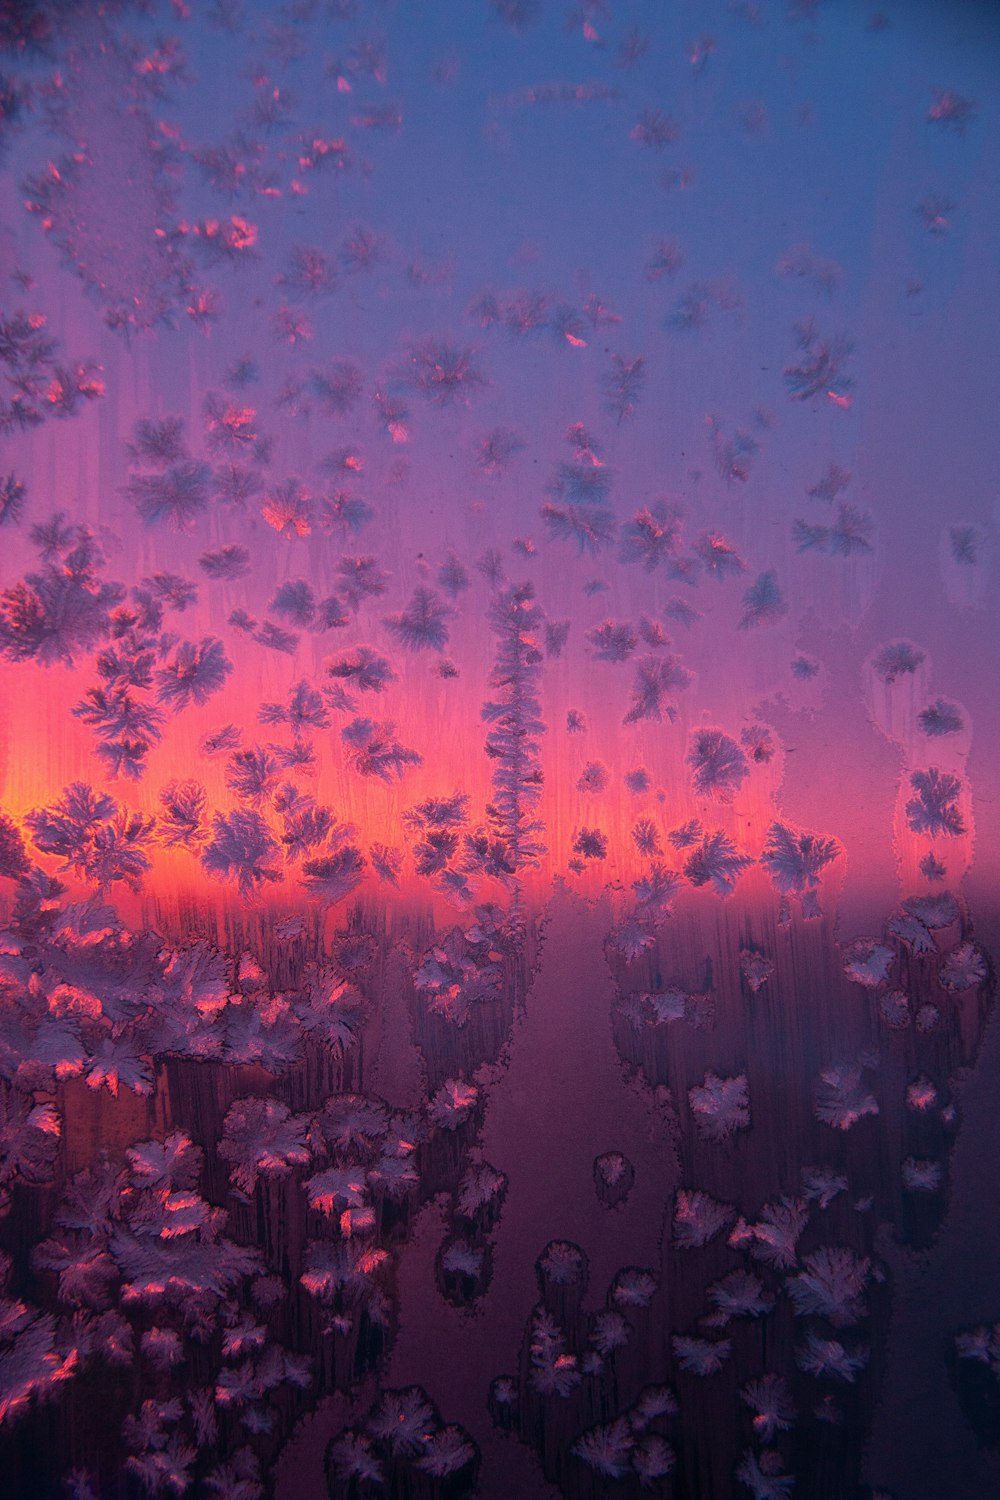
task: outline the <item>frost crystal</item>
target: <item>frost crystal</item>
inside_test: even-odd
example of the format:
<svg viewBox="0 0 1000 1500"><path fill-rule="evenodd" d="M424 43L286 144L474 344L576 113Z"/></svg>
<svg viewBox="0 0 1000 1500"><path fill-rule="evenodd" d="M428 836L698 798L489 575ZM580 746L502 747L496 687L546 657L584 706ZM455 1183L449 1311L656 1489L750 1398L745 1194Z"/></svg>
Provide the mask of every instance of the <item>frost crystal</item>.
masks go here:
<svg viewBox="0 0 1000 1500"><path fill-rule="evenodd" d="M718 729L705 728L694 732L686 760L692 771L692 782L696 793L714 798L723 802L731 801L749 773L745 755L733 739Z"/></svg>
<svg viewBox="0 0 1000 1500"><path fill-rule="evenodd" d="M793 1476L781 1472L782 1465L780 1456L776 1450L765 1449L759 1455L750 1450L746 1451L736 1470L736 1477L752 1494L755 1500L784 1500L792 1494L795 1481Z"/></svg>
<svg viewBox="0 0 1000 1500"><path fill-rule="evenodd" d="M805 1343L796 1349L796 1362L804 1372L820 1377L828 1376L842 1380L847 1383L855 1383L858 1375L868 1362L869 1350L863 1346L849 1350L837 1340L825 1340L812 1331L807 1336Z"/></svg>
<svg viewBox="0 0 1000 1500"><path fill-rule="evenodd" d="M741 1391L741 1398L754 1414L753 1423L755 1436L766 1442L771 1442L778 1432L790 1430L796 1421L797 1412L787 1383L781 1375L766 1374L750 1382Z"/></svg>
<svg viewBox="0 0 1000 1500"><path fill-rule="evenodd" d="M733 1221L735 1210L730 1205L716 1201L708 1194L700 1190L678 1189L675 1200L673 1223L674 1244L681 1248L699 1248L709 1242Z"/></svg>
<svg viewBox="0 0 1000 1500"><path fill-rule="evenodd" d="M704 1321L705 1326L724 1327L735 1317L763 1317L773 1309L775 1298L766 1292L760 1278L747 1271L735 1270L708 1289L708 1297L716 1309L716 1313Z"/></svg>
<svg viewBox="0 0 1000 1500"><path fill-rule="evenodd" d="M760 857L761 864L767 869L776 888L783 895L795 894L803 899L803 911L807 910L805 898L819 887L821 871L842 852L840 844L834 839L803 831L797 832L785 823L775 822L770 825L765 846ZM818 914L818 905L809 908L808 915Z"/></svg>
<svg viewBox="0 0 1000 1500"><path fill-rule="evenodd" d="M925 771L914 772L909 780L917 795L906 803L907 822L914 832L932 836L942 835L959 836L965 833L965 824L957 805L961 784L958 777L932 767Z"/></svg>
<svg viewBox="0 0 1000 1500"><path fill-rule="evenodd" d="M925 660L925 653L905 640L885 646L875 657L873 662L874 670L888 686L894 684L899 677L914 674Z"/></svg>
<svg viewBox="0 0 1000 1500"><path fill-rule="evenodd" d="M795 1265L797 1258L797 1243L808 1220L808 1207L804 1200L785 1197L775 1203L765 1205L757 1222L746 1228L750 1252L754 1258L781 1270Z"/></svg>
<svg viewBox="0 0 1000 1500"><path fill-rule="evenodd" d="M894 956L893 950L873 939L859 938L850 943L843 951L843 969L848 978L868 989L874 989L887 979Z"/></svg>
<svg viewBox="0 0 1000 1500"><path fill-rule="evenodd" d="M797 1316L814 1315L824 1317L836 1327L850 1326L865 1317L864 1291L871 1274L871 1265L867 1258L858 1258L851 1249L822 1247L803 1260L803 1271L788 1281L787 1285Z"/></svg>
<svg viewBox="0 0 1000 1500"><path fill-rule="evenodd" d="M958 993L980 985L986 981L989 972L986 957L978 947L971 942L963 942L944 957L939 967L938 975L939 981L944 988L952 992Z"/></svg>
<svg viewBox="0 0 1000 1500"><path fill-rule="evenodd" d="M904 1188L913 1192L933 1193L940 1189L943 1176L943 1168L941 1163L933 1160L919 1159L909 1156L903 1160L901 1176Z"/></svg>
<svg viewBox="0 0 1000 1500"><path fill-rule="evenodd" d="M739 629L749 629L764 624L773 624L785 614L788 608L777 582L777 575L772 569L759 575L758 579L743 595L744 612L739 622Z"/></svg>
<svg viewBox="0 0 1000 1500"><path fill-rule="evenodd" d="M860 1064L833 1064L822 1071L814 1087L814 1111L817 1119L841 1131L849 1130L864 1117L878 1115L879 1107L875 1099L862 1082L862 1068Z"/></svg>
<svg viewBox="0 0 1000 1500"><path fill-rule="evenodd" d="M960 712L956 706L939 697L918 715L918 724L922 732L929 737L940 737L962 732L964 726L964 721Z"/></svg>
<svg viewBox="0 0 1000 1500"><path fill-rule="evenodd" d="M675 1335L671 1341L674 1354L680 1368L686 1372L704 1377L717 1373L731 1354L732 1346L730 1339L711 1341L691 1337Z"/></svg>
<svg viewBox="0 0 1000 1500"><path fill-rule="evenodd" d="M723 1079L709 1070L705 1076L703 1084L688 1090L689 1102L699 1134L706 1140L719 1141L727 1139L738 1130L750 1128L750 1117L748 1084L745 1074Z"/></svg>
<svg viewBox="0 0 1000 1500"><path fill-rule="evenodd" d="M740 875L754 862L751 856L739 854L731 839L720 830L704 837L701 843L689 857L684 866L684 874L696 887L711 884L716 893L723 897L731 894Z"/></svg>
<svg viewBox="0 0 1000 1500"><path fill-rule="evenodd" d="M629 1472L635 1440L628 1422L624 1417L619 1417L614 1422L592 1428L574 1443L571 1451L598 1474L611 1479L621 1478Z"/></svg>
<svg viewBox="0 0 1000 1500"><path fill-rule="evenodd" d="M453 612L433 590L420 585L414 592L410 602L405 610L386 619L385 623L403 646L412 651L429 650L441 651L447 643L449 634L447 621Z"/></svg>

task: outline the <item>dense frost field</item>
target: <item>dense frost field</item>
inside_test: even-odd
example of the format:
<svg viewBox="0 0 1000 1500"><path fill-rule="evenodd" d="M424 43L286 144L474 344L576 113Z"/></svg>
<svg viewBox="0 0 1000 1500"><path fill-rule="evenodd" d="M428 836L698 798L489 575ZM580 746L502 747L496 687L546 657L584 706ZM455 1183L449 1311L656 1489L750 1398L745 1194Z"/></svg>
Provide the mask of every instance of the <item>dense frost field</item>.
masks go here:
<svg viewBox="0 0 1000 1500"><path fill-rule="evenodd" d="M1000 450L1000 14L993 4L802 0L13 0L0 10L0 1484L12 1500L332 1498L778 1500L965 1500L1000 1491L1000 1129L993 956L1000 943L1000 639L994 554Z"/></svg>

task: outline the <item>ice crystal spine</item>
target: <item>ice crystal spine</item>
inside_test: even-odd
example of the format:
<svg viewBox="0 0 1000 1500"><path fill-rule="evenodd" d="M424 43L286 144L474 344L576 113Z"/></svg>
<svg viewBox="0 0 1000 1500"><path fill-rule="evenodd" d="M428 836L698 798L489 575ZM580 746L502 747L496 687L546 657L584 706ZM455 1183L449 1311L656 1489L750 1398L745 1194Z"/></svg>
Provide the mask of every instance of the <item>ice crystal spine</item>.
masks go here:
<svg viewBox="0 0 1000 1500"><path fill-rule="evenodd" d="M489 611L490 626L497 639L497 651L488 683L498 697L483 704L482 719L490 726L485 743L486 756L495 764L492 775L493 799L487 810L491 831L504 842L513 872L537 866L546 847L541 843L542 824L532 815L541 793L543 777L539 738L544 731L539 696L542 654L534 634L542 624L542 611L535 601L532 584L510 585L496 596Z"/></svg>

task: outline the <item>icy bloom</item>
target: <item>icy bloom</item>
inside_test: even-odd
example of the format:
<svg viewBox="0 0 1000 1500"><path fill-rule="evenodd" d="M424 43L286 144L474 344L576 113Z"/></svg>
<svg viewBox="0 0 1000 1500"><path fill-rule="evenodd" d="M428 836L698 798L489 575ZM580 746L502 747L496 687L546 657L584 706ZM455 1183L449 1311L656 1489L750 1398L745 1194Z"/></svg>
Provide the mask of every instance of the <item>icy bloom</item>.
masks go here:
<svg viewBox="0 0 1000 1500"><path fill-rule="evenodd" d="M555 1285L579 1285L586 1279L586 1262L583 1253L577 1246L565 1241L556 1240L550 1242L543 1252L537 1264L546 1282Z"/></svg>
<svg viewBox="0 0 1000 1500"><path fill-rule="evenodd" d="M725 1327L734 1317L763 1317L773 1309L775 1300L773 1296L767 1293L759 1277L744 1270L735 1270L718 1282L708 1288L708 1298L717 1311L704 1321L704 1326Z"/></svg>
<svg viewBox="0 0 1000 1500"><path fill-rule="evenodd" d="M524 442L513 429L498 427L489 431L476 445L476 455L478 464L487 475L496 476L506 473L518 455L525 447ZM449 593L455 598L456 589L439 576L439 580ZM465 583L458 588L467 586L467 573ZM455 574L456 579L462 575Z"/></svg>
<svg viewBox="0 0 1000 1500"><path fill-rule="evenodd" d="M636 511L632 520L622 528L619 557L624 563L642 562L648 572L663 566L671 577L675 575L678 561L678 550L681 540L682 514L677 507L656 501L652 506Z"/></svg>
<svg viewBox="0 0 1000 1500"><path fill-rule="evenodd" d="M341 730L341 736L348 747L347 764L360 775L367 777L375 776L390 783L394 777L401 779L407 767L421 764L423 758L418 752L403 746L395 737L395 724L390 721L377 721L360 717L353 720Z"/></svg>
<svg viewBox="0 0 1000 1500"><path fill-rule="evenodd" d="M183 1358L183 1348L181 1339L177 1332L171 1329L155 1327L143 1332L140 1339L140 1349L143 1357L158 1371L165 1371L180 1363Z"/></svg>
<svg viewBox="0 0 1000 1500"><path fill-rule="evenodd" d="M185 456L185 448L183 438L183 420L177 416L160 419L141 417L136 422L133 441L126 445L131 462L161 468L167 467Z"/></svg>
<svg viewBox="0 0 1000 1500"><path fill-rule="evenodd" d="M290 540L303 538L311 534L313 514L311 499L297 479L291 478L269 492L261 509L262 518L280 535Z"/></svg>
<svg viewBox="0 0 1000 1500"><path fill-rule="evenodd" d="M200 643L182 642L167 665L156 673L157 698L176 713L192 704L203 705L210 696L221 689L233 668L220 641L211 637L204 637Z"/></svg>
<svg viewBox="0 0 1000 1500"><path fill-rule="evenodd" d="M739 629L751 629L763 624L773 624L787 612L788 606L780 590L774 570L769 570L760 574L754 584L746 590L743 596L744 611L738 624Z"/></svg>
<svg viewBox="0 0 1000 1500"><path fill-rule="evenodd" d="M746 571L747 564L733 543L720 533L714 531L702 534L695 545L695 553L709 574L720 581Z"/></svg>
<svg viewBox="0 0 1000 1500"><path fill-rule="evenodd" d="M974 943L966 941L960 944L942 959L938 972L939 983L949 992L958 993L983 984L986 980L989 972L986 957Z"/></svg>
<svg viewBox="0 0 1000 1500"><path fill-rule="evenodd" d="M907 898L903 902L903 907L927 927L931 929L940 929L948 926L960 916L958 903L950 892L942 892Z"/></svg>
<svg viewBox="0 0 1000 1500"><path fill-rule="evenodd" d="M529 1353L530 1367L528 1380L533 1389L542 1395L558 1395L565 1398L579 1385L581 1377L576 1356L567 1352L564 1335L552 1317L542 1308L538 1308L533 1317Z"/></svg>
<svg viewBox="0 0 1000 1500"><path fill-rule="evenodd" d="M703 837L703 829L699 820L695 819L687 822L674 829L667 835L672 846L677 849L689 848L698 842Z"/></svg>
<svg viewBox="0 0 1000 1500"><path fill-rule="evenodd" d="M589 1337L589 1342L603 1359L607 1359L615 1349L626 1345L632 1332L631 1326L621 1314L612 1310L605 1309L595 1314Z"/></svg>
<svg viewBox="0 0 1000 1500"><path fill-rule="evenodd" d="M415 1467L428 1474L434 1479L444 1480L473 1464L477 1457L477 1449L464 1429L457 1425L446 1425L430 1433L426 1439L423 1453L415 1462Z"/></svg>
<svg viewBox="0 0 1000 1500"><path fill-rule="evenodd" d="M941 1016L939 1008L931 1002L926 1002L917 1008L915 1019L916 1029L921 1034L927 1034L936 1029L940 1022Z"/></svg>
<svg viewBox="0 0 1000 1500"><path fill-rule="evenodd" d="M353 1481L381 1486L384 1482L384 1473L382 1465L375 1452L370 1437L349 1431L342 1434L331 1446L330 1453L338 1478L349 1482Z"/></svg>
<svg viewBox="0 0 1000 1500"><path fill-rule="evenodd" d="M432 1098L428 1110L428 1117L432 1125L445 1130L454 1131L470 1117L478 1099L478 1091L475 1085L466 1083L462 1079L453 1078L445 1081Z"/></svg>
<svg viewBox="0 0 1000 1500"><path fill-rule="evenodd" d="M640 1486L645 1489L658 1488L660 1481L672 1472L676 1461L674 1450L663 1438L653 1432L638 1439L632 1451L632 1467L639 1478Z"/></svg>
<svg viewBox="0 0 1000 1500"><path fill-rule="evenodd" d="M677 716L671 700L692 682L692 676L675 654L669 653L659 656L647 655L637 662L631 693L631 704L623 720L626 725L649 719L660 722L664 715L671 721Z"/></svg>
<svg viewBox="0 0 1000 1500"><path fill-rule="evenodd" d="M723 1078L710 1071L706 1074L702 1085L691 1088L688 1092L689 1102L698 1132L705 1140L718 1141L728 1139L736 1130L750 1128L750 1116L748 1083L745 1075Z"/></svg>
<svg viewBox="0 0 1000 1500"><path fill-rule="evenodd" d="M234 878L242 895L246 895L265 882L274 882L282 878L277 867L278 845L265 821L259 813L250 809L237 809L228 815L218 812L213 815L212 833L202 855L203 866L210 873L218 878Z"/></svg>
<svg viewBox="0 0 1000 1500"><path fill-rule="evenodd" d="M962 525L948 527L948 539L951 543L954 559L965 567L974 567L979 561L979 554L985 542L984 532L977 526Z"/></svg>
<svg viewBox="0 0 1000 1500"><path fill-rule="evenodd" d="M231 542L218 549L204 552L199 559L199 565L209 578L216 580L234 580L245 576L250 571L251 555L247 548Z"/></svg>
<svg viewBox="0 0 1000 1500"><path fill-rule="evenodd" d="M894 956L892 949L870 938L857 938L843 949L843 969L848 978L868 989L874 989L887 979Z"/></svg>
<svg viewBox="0 0 1000 1500"><path fill-rule="evenodd" d="M696 886L711 885L716 893L723 897L731 894L740 875L754 862L752 856L740 854L732 840L720 830L703 837L700 845L691 853L684 866L684 875Z"/></svg>
<svg viewBox="0 0 1000 1500"><path fill-rule="evenodd" d="M159 798L162 809L156 831L158 840L168 847L180 845L188 847L201 842L207 837L207 830L204 825L207 797L204 787L198 782L193 780L172 780L161 788Z"/></svg>
<svg viewBox="0 0 1000 1500"><path fill-rule="evenodd" d="M750 991L756 995L774 974L774 963L762 953L747 949L742 949L740 957L740 969Z"/></svg>
<svg viewBox="0 0 1000 1500"><path fill-rule="evenodd" d="M277 757L262 745L255 745L234 752L227 764L225 775L226 786L241 800L258 805L274 792L280 776L280 767Z"/></svg>
<svg viewBox="0 0 1000 1500"><path fill-rule="evenodd" d="M649 1305L657 1289L656 1279L650 1271L637 1267L624 1267L617 1273L612 1284L610 1295L611 1299L617 1306L632 1307L645 1307Z"/></svg>
<svg viewBox="0 0 1000 1500"><path fill-rule="evenodd" d="M60 1115L51 1103L35 1103L33 1097L0 1085L0 1207L6 1206L10 1185L19 1177L30 1184L51 1181L53 1163L58 1153L62 1127Z"/></svg>
<svg viewBox="0 0 1000 1500"><path fill-rule="evenodd" d="M335 905L356 888L363 878L366 866L365 858L355 846L349 844L331 853L304 860L301 869L303 886L310 896L317 898L327 907Z"/></svg>
<svg viewBox="0 0 1000 1500"><path fill-rule="evenodd" d="M689 998L686 992L676 987L672 987L667 990L659 992L644 992L639 995L637 1009L628 1011L630 1020L634 1017L633 1024L657 1026L684 1019L688 1006Z"/></svg>
<svg viewBox="0 0 1000 1500"><path fill-rule="evenodd" d="M932 1109L938 1100L938 1092L931 1080L923 1074L907 1086L905 1098L906 1107L917 1113L923 1113Z"/></svg>
<svg viewBox="0 0 1000 1500"><path fill-rule="evenodd" d="M754 1414L753 1423L755 1436L766 1442L770 1442L778 1432L790 1430L796 1420L797 1412L787 1383L781 1375L766 1374L748 1383L741 1392L741 1398Z"/></svg>
<svg viewBox="0 0 1000 1500"><path fill-rule="evenodd" d="M917 723L922 732L929 737L939 737L960 733L965 727L962 715L956 706L939 697L918 714Z"/></svg>
<svg viewBox="0 0 1000 1500"><path fill-rule="evenodd" d="M906 803L906 815L909 826L915 832L932 836L942 835L959 836L965 832L965 824L957 804L961 789L961 783L958 777L932 767L927 770L915 772L909 777L916 796Z"/></svg>
<svg viewBox="0 0 1000 1500"><path fill-rule="evenodd" d="M698 1248L705 1245L733 1221L736 1212L731 1205L719 1202L703 1191L692 1189L678 1189L675 1200L673 1223L673 1238L675 1246L682 1248Z"/></svg>
<svg viewBox="0 0 1000 1500"><path fill-rule="evenodd" d="M956 1351L959 1358L977 1361L988 1365L995 1375L1000 1375L1000 1322L992 1325L981 1325L969 1331L955 1336Z"/></svg>
<svg viewBox="0 0 1000 1500"><path fill-rule="evenodd" d="M70 869L104 889L114 882L122 881L137 891L150 864L146 849L154 832L155 821L123 808L107 795L95 793L86 783L71 783L54 807L29 811L24 820L41 852L62 858L64 869Z"/></svg>
<svg viewBox="0 0 1000 1500"><path fill-rule="evenodd" d="M608 842L607 837L601 830L594 828L581 827L574 837L572 846L573 850L582 860L593 859L603 859L607 857L608 849Z"/></svg>
<svg viewBox="0 0 1000 1500"><path fill-rule="evenodd" d="M696 793L713 797L721 802L730 802L748 775L748 767L745 755L733 739L719 729L705 728L696 731L692 738L686 761L692 770L692 782Z"/></svg>
<svg viewBox="0 0 1000 1500"><path fill-rule="evenodd" d="M593 761L586 764L577 781L577 791L595 795L605 791L609 783L609 773L607 767L600 762Z"/></svg>
<svg viewBox="0 0 1000 1500"><path fill-rule="evenodd" d="M899 641L888 645L877 653L873 661L873 667L878 676L888 685L894 684L899 677L914 674L925 659L925 653L907 641Z"/></svg>
<svg viewBox="0 0 1000 1500"><path fill-rule="evenodd" d="M462 1177L457 1191L456 1204L459 1212L468 1218L473 1218L487 1208L499 1204L506 1190L507 1182L506 1175L486 1163L471 1165Z"/></svg>
<svg viewBox="0 0 1000 1500"><path fill-rule="evenodd" d="M609 1479L619 1479L629 1472L631 1456L635 1440L627 1420L623 1417L619 1417L609 1424L596 1426L588 1431L574 1443L571 1451L599 1475Z"/></svg>
<svg viewBox="0 0 1000 1500"><path fill-rule="evenodd" d="M942 1185L943 1169L941 1162L932 1160L920 1159L910 1156L903 1161L901 1174L903 1185L908 1191L931 1193L938 1191Z"/></svg>
<svg viewBox="0 0 1000 1500"><path fill-rule="evenodd" d="M917 918L910 913L902 912L892 917L887 925L887 933L891 936L897 938L915 955L924 955L935 951L935 945L929 929Z"/></svg>
<svg viewBox="0 0 1000 1500"><path fill-rule="evenodd" d="M359 645L346 654L327 663L327 671L330 677L345 682L361 692L383 692L397 677L388 660L372 648L365 645Z"/></svg>
<svg viewBox="0 0 1000 1500"><path fill-rule="evenodd" d="M612 545L616 536L616 525L613 511L603 506L575 504L558 505L552 502L545 502L540 509L540 514L551 535L557 540L575 540L581 551L595 554L603 548Z"/></svg>
<svg viewBox="0 0 1000 1500"><path fill-rule="evenodd" d="M646 380L646 362L642 355L630 360L619 354L612 354L611 367L604 380L605 399L607 408L620 423L632 417L638 406Z"/></svg>
<svg viewBox="0 0 1000 1500"><path fill-rule="evenodd" d="M803 1199L784 1197L777 1201L767 1204L761 1209L759 1219L751 1225L743 1226L744 1234L740 1236L745 1242L753 1257L778 1269L787 1269L795 1265L797 1260L797 1243L808 1220L808 1205ZM744 1222L740 1221L730 1238L731 1245Z"/></svg>
<svg viewBox="0 0 1000 1500"><path fill-rule="evenodd" d="M837 1340L826 1340L814 1332L809 1332L804 1343L796 1348L796 1362L803 1371L818 1377L828 1376L855 1384L858 1375L868 1362L869 1350L861 1345L849 1350Z"/></svg>
<svg viewBox="0 0 1000 1500"><path fill-rule="evenodd" d="M465 402L467 392L473 392L489 383L476 366L474 349L458 348L433 339L429 339L411 347L403 372L409 383L434 406L445 407L458 400Z"/></svg>
<svg viewBox="0 0 1000 1500"><path fill-rule="evenodd" d="M677 1399L669 1385L656 1384L644 1386L629 1413L629 1419L634 1431L642 1432L655 1420L677 1414L679 1409Z"/></svg>
<svg viewBox="0 0 1000 1500"><path fill-rule="evenodd" d="M655 856L661 854L660 839L659 831L655 823L649 818L642 818L637 821L632 830L632 839L639 851L647 856Z"/></svg>
<svg viewBox="0 0 1000 1500"><path fill-rule="evenodd" d="M848 1187L847 1178L829 1168L819 1167L807 1167L802 1170L801 1178L803 1194L808 1201L816 1201L821 1209L827 1208L841 1192L846 1192Z"/></svg>
<svg viewBox="0 0 1000 1500"><path fill-rule="evenodd" d="M145 524L150 527L166 520L178 530L190 530L196 520L208 506L211 471L208 465L199 460L184 458L162 473L132 474L126 487L126 493Z"/></svg>
<svg viewBox="0 0 1000 1500"><path fill-rule="evenodd" d="M823 869L843 852L837 840L806 831L797 831L783 822L774 822L769 826L767 841L759 860L767 870L777 890L783 895L795 894L801 897L817 889Z"/></svg>
<svg viewBox="0 0 1000 1500"><path fill-rule="evenodd" d="M613 662L623 662L635 648L638 638L634 628L627 622L619 623L609 619L586 633L586 639L592 647L595 659Z"/></svg>
<svg viewBox="0 0 1000 1500"><path fill-rule="evenodd" d="M477 1278L482 1274L485 1254L484 1250L476 1247L464 1239L457 1239L446 1245L441 1254L441 1263L443 1270L453 1275Z"/></svg>
<svg viewBox="0 0 1000 1500"><path fill-rule="evenodd" d="M932 100L925 115L926 121L953 130L959 134L964 134L966 127L976 119L976 104L971 100L950 89L934 90Z"/></svg>
<svg viewBox="0 0 1000 1500"><path fill-rule="evenodd" d="M879 1111L878 1103L862 1082L862 1066L858 1064L832 1064L821 1072L814 1087L814 1112L818 1120L842 1131L849 1130L864 1117L877 1115Z"/></svg>
<svg viewBox="0 0 1000 1500"><path fill-rule="evenodd" d="M787 1282L787 1288L792 1299L797 1316L814 1315L824 1317L836 1327L850 1326L865 1317L864 1291L871 1276L871 1262L866 1258L858 1258L852 1250L842 1247L822 1247L804 1258L802 1271Z"/></svg>
<svg viewBox="0 0 1000 1500"><path fill-rule="evenodd" d="M794 1476L782 1473L782 1462L777 1450L765 1449L759 1455L748 1449L736 1469L736 1477L752 1494L755 1500L784 1500L791 1495L795 1483Z"/></svg>
<svg viewBox="0 0 1000 1500"><path fill-rule="evenodd" d="M733 1344L728 1339L711 1341L685 1336L674 1335L671 1340L674 1355L680 1368L687 1372L703 1377L716 1373L730 1356Z"/></svg>
<svg viewBox="0 0 1000 1500"><path fill-rule="evenodd" d="M843 335L821 337L813 321L809 319L797 325L795 331L799 355L798 362L791 364L784 369L785 382L791 398L804 401L824 394L840 405L850 405L850 394L854 383L845 368L853 352L853 344Z"/></svg>
<svg viewBox="0 0 1000 1500"><path fill-rule="evenodd" d="M244 1193L253 1193L259 1176L272 1177L288 1176L294 1166L307 1165L311 1159L305 1138L309 1121L306 1116L294 1116L285 1104L273 1098L247 1098L235 1101L227 1113L218 1150L221 1157L231 1163L230 1177Z"/></svg>
<svg viewBox="0 0 1000 1500"><path fill-rule="evenodd" d="M292 579L282 583L266 607L268 611L279 616L291 625L301 629L307 628L313 621L316 615L316 600L311 586L306 579Z"/></svg>
<svg viewBox="0 0 1000 1500"><path fill-rule="evenodd" d="M417 1386L402 1389L385 1391L379 1404L367 1423L367 1430L376 1440L384 1444L395 1457L411 1457L423 1452L428 1438L437 1425L432 1407L424 1391Z"/></svg>
<svg viewBox="0 0 1000 1500"><path fill-rule="evenodd" d="M167 1135L163 1141L150 1140L129 1148L126 1153L130 1164L130 1177L138 1187L154 1189L190 1189L196 1185L202 1165L203 1153L183 1132L175 1131Z"/></svg>

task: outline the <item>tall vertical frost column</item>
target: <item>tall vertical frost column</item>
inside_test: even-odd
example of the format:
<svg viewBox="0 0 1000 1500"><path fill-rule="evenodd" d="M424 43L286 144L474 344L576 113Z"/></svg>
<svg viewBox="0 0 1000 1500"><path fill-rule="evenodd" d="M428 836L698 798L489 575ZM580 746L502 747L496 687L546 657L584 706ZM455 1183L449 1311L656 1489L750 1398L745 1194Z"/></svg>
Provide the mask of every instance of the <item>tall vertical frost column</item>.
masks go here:
<svg viewBox="0 0 1000 1500"><path fill-rule="evenodd" d="M496 595L489 611L489 623L499 642L489 685L498 692L498 701L487 701L480 712L484 721L491 725L485 744L486 755L495 762L492 778L494 799L486 810L491 830L506 846L509 867L516 873L525 868L537 867L545 848L539 837L544 825L531 815L540 797L543 780L539 736L545 731L538 694L543 654L533 633L542 623L542 612L534 598L533 584L528 582L508 587ZM519 900L519 886L515 883L515 909Z"/></svg>

